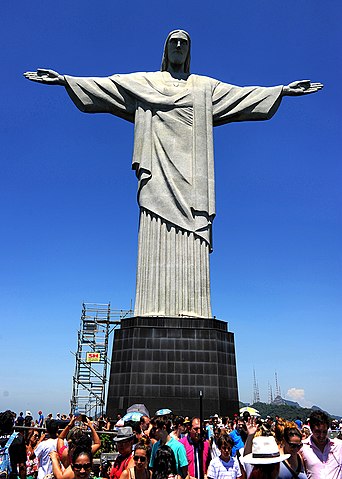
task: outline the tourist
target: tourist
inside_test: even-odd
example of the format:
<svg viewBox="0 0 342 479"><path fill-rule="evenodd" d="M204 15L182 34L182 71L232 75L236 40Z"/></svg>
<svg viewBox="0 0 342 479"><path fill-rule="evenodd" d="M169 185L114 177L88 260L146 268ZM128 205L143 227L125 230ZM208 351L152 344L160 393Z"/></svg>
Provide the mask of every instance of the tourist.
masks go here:
<svg viewBox="0 0 342 479"><path fill-rule="evenodd" d="M24 426L26 427L30 427L34 426L34 422L33 419L32 414L28 409L25 414L24 422Z"/></svg>
<svg viewBox="0 0 342 479"><path fill-rule="evenodd" d="M234 456L238 453L237 452L244 448L244 442L246 442L242 439L241 432L244 436L246 440L247 434L247 432L245 424L243 420L239 419L237 424L235 428L231 430L229 434L230 436L233 440L234 444L232 452L233 457Z"/></svg>
<svg viewBox="0 0 342 479"><path fill-rule="evenodd" d="M304 466L301 457L298 453L302 446L302 437L301 433L297 427L285 427L284 431L283 448L283 452L286 454L290 454L289 458L280 463L279 479L289 479L296 478L301 479L305 479L308 477L304 471Z"/></svg>
<svg viewBox="0 0 342 479"><path fill-rule="evenodd" d="M38 469L39 465L38 458L34 456L34 450L37 445L40 435L38 431L32 428L28 433L26 437L26 453L27 457L26 464L26 469L27 479L36 479L38 474ZM31 456L33 457L31 460Z"/></svg>
<svg viewBox="0 0 342 479"><path fill-rule="evenodd" d="M57 446L57 442L58 422L52 419L53 420L46 421L46 433L41 436L40 440L34 450L34 452L31 458L37 457L39 462L38 475L37 474L38 479L44 479L46 475L52 473L52 463L49 454L52 451L56 451Z"/></svg>
<svg viewBox="0 0 342 479"><path fill-rule="evenodd" d="M327 415L322 411L314 411L310 416L310 426L312 433L308 440L304 443L300 453L303 459L305 468L308 478L317 479L342 479L342 441L338 439L333 439L328 438L329 419Z"/></svg>
<svg viewBox="0 0 342 479"><path fill-rule="evenodd" d="M179 440L183 437L185 432L184 419L182 416L177 416L173 421L173 430L170 434L171 437L177 440Z"/></svg>
<svg viewBox="0 0 342 479"><path fill-rule="evenodd" d="M121 473L120 479L151 479L152 475L152 472L148 470L148 449L145 445L137 444L135 448L133 457L134 465L133 467L125 470Z"/></svg>
<svg viewBox="0 0 342 479"><path fill-rule="evenodd" d="M88 479L92 471L93 457L91 451L87 449L81 447L77 447L73 452L71 462L71 466L74 473L75 479Z"/></svg>
<svg viewBox="0 0 342 479"><path fill-rule="evenodd" d="M38 413L38 424L37 422L38 427L42 428L44 424L44 416L41 410L39 410Z"/></svg>
<svg viewBox="0 0 342 479"><path fill-rule="evenodd" d="M168 445L163 445L158 448L155 457L155 463L154 465L152 479L183 479L178 473L175 456L172 449Z"/></svg>
<svg viewBox="0 0 342 479"><path fill-rule="evenodd" d="M309 427L305 425L305 426L302 427L301 432L302 436L302 440L304 441L309 438L310 434L311 436L311 431Z"/></svg>
<svg viewBox="0 0 342 479"><path fill-rule="evenodd" d="M75 425L76 421L80 417L72 416L69 422L60 434L57 441L57 451L64 467L67 469L71 462L72 450L77 446L81 446L91 449L92 454L94 454L101 448L101 441L92 423L89 418L86 418L85 426L90 429L92 437L90 439L88 432L81 427ZM70 468L69 472L72 476L72 471ZM67 438L67 444L65 441Z"/></svg>
<svg viewBox="0 0 342 479"><path fill-rule="evenodd" d="M219 449L217 445L217 442L222 432L220 428L218 427L217 426L214 430L213 434L209 440L210 446L211 455L212 459L215 457L220 455L220 453Z"/></svg>
<svg viewBox="0 0 342 479"><path fill-rule="evenodd" d="M140 419L140 427L143 435L145 436L149 436L149 433L152 427L152 425L150 419L147 415L143 415Z"/></svg>
<svg viewBox="0 0 342 479"><path fill-rule="evenodd" d="M211 461L208 468L207 475L208 479L237 479L242 477L240 466L237 458L232 456L232 451L234 444L233 440L228 434L224 434L217 440L217 445L220 451L220 456L217 456L213 459Z"/></svg>
<svg viewBox="0 0 342 479"><path fill-rule="evenodd" d="M242 459L244 463L253 465L253 469L248 479L274 479L278 478L280 463L290 457L290 454L280 454L277 444L273 436L257 436L259 437L254 437L252 445L252 452L244 456Z"/></svg>
<svg viewBox="0 0 342 479"><path fill-rule="evenodd" d="M110 479L119 479L122 474L124 470L127 470L134 467L133 452L134 433L131 427L122 427L117 429L117 435L114 439L116 446L117 450L119 454L115 460L113 466L110 471Z"/></svg>
<svg viewBox="0 0 342 479"><path fill-rule="evenodd" d="M203 438L202 435L200 418L196 417L191 419L189 433L179 441L184 445L188 464L188 472L190 476L199 479L204 479L204 477L207 473L208 466L211 458L210 451L210 445L209 440Z"/></svg>
<svg viewBox="0 0 342 479"><path fill-rule="evenodd" d="M156 437L158 441L153 445L151 457L149 466L154 472L154 459L157 452L158 448L165 444L171 448L174 454L176 462L177 472L181 477L185 478L188 474L188 461L186 456L186 452L183 444L170 436L171 430L171 421L167 419L159 418L156 421Z"/></svg>
<svg viewBox="0 0 342 479"><path fill-rule="evenodd" d="M295 421L294 421L297 426L299 430L301 430L303 426L303 423L299 416L297 416Z"/></svg>
<svg viewBox="0 0 342 479"><path fill-rule="evenodd" d="M12 411L8 410L0 413L0 447L5 447L9 440L11 441L9 448L9 455L11 468L11 472L8 479L17 479L18 476L21 479L26 479L26 449L24 439L22 434L13 431L15 417Z"/></svg>
<svg viewBox="0 0 342 479"><path fill-rule="evenodd" d="M23 426L24 424L24 419L23 412L20 412L19 415L16 420L15 423L16 426Z"/></svg>

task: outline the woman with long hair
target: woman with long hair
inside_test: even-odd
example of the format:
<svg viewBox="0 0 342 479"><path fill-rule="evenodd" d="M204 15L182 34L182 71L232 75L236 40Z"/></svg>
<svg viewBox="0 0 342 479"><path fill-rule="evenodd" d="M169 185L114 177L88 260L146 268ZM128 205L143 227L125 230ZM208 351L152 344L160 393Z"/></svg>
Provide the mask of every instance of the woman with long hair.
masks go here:
<svg viewBox="0 0 342 479"><path fill-rule="evenodd" d="M67 469L70 464L73 449L79 445L88 448L89 442L90 440L90 448L93 455L101 446L101 441L91 421L86 417L84 418L84 423L83 427L75 426L76 419L82 419L82 416L72 416L69 422L61 433L59 434L57 442L57 451L63 466ZM65 440L67 440L68 446L65 445ZM88 429L91 432L88 434Z"/></svg>
<svg viewBox="0 0 342 479"><path fill-rule="evenodd" d="M287 427L284 429L283 450L285 454L290 454L289 458L280 463L279 479L290 479L294 477L300 479L307 479L307 475L304 471L304 467L299 451L302 446L302 437L301 433L297 427Z"/></svg>
<svg viewBox="0 0 342 479"><path fill-rule="evenodd" d="M38 458L34 456L34 450L37 445L40 435L39 431L34 429L30 429L26 437L26 456L27 454L26 469L27 479L36 479L38 474L38 469L39 465Z"/></svg>
<svg viewBox="0 0 342 479"><path fill-rule="evenodd" d="M153 472L152 479L182 479L177 473L176 461L174 454L171 448L166 445L162 445L164 446L159 447L157 451L154 459Z"/></svg>
<svg viewBox="0 0 342 479"><path fill-rule="evenodd" d="M121 475L119 479L151 479L152 475L152 472L148 470L148 467L149 451L148 447L142 444L137 444L134 450L133 461L134 459L134 467L124 470Z"/></svg>

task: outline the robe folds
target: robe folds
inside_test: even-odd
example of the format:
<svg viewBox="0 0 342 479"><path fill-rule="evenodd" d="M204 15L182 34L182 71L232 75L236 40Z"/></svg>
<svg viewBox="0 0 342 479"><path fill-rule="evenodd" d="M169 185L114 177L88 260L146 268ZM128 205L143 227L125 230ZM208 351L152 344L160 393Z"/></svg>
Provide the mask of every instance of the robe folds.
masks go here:
<svg viewBox="0 0 342 479"><path fill-rule="evenodd" d="M205 76L189 75L186 81L173 78L168 72L151 72L116 75L105 78L84 78L65 76L67 92L80 111L91 113L109 113L134 123L134 147L132 165L138 179L138 202L141 212L139 238L137 284L135 315L183 315L211 317L209 273L209 259L202 260L212 249L212 224L215 214L213 127L236 121L265 120L271 118L276 111L281 101L282 86L270 87L240 87L223 83ZM161 243L160 237L166 235L160 229L167 231L175 227L175 233L200 246L203 251L197 261L192 251L197 249L190 244L178 251L173 238L170 245ZM171 299L169 288L176 290ZM157 230L152 233L152 224L157 225ZM172 276L164 278L168 270ZM150 222L145 235L145 225Z"/></svg>

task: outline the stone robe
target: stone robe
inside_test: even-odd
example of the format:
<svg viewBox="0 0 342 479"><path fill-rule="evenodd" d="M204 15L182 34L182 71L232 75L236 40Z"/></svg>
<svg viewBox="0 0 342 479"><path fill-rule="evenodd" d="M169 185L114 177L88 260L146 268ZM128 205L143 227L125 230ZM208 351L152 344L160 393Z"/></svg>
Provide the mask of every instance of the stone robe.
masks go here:
<svg viewBox="0 0 342 479"><path fill-rule="evenodd" d="M68 94L81 111L92 113L111 113L135 124L133 161L132 166L138 178L138 201L141 213L140 220L135 315L192 316L211 317L209 267L209 253L212 249L211 229L215 213L213 127L231 122L250 120L265 120L271 118L280 104L282 87L240 87L223 83L204 76L190 75L186 81L174 79L168 72L151 72L116 75L106 78L81 78L66 76Z"/></svg>

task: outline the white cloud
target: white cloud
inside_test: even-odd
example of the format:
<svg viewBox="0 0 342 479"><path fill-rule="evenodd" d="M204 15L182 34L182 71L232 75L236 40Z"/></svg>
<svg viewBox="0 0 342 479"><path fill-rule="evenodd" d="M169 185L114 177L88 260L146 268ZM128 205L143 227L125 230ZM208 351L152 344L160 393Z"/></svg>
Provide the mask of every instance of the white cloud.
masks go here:
<svg viewBox="0 0 342 479"><path fill-rule="evenodd" d="M309 401L305 399L305 393L304 389L300 388L291 388L287 391L286 396L286 398L290 400L298 402L302 407L311 407L312 405L313 404Z"/></svg>

